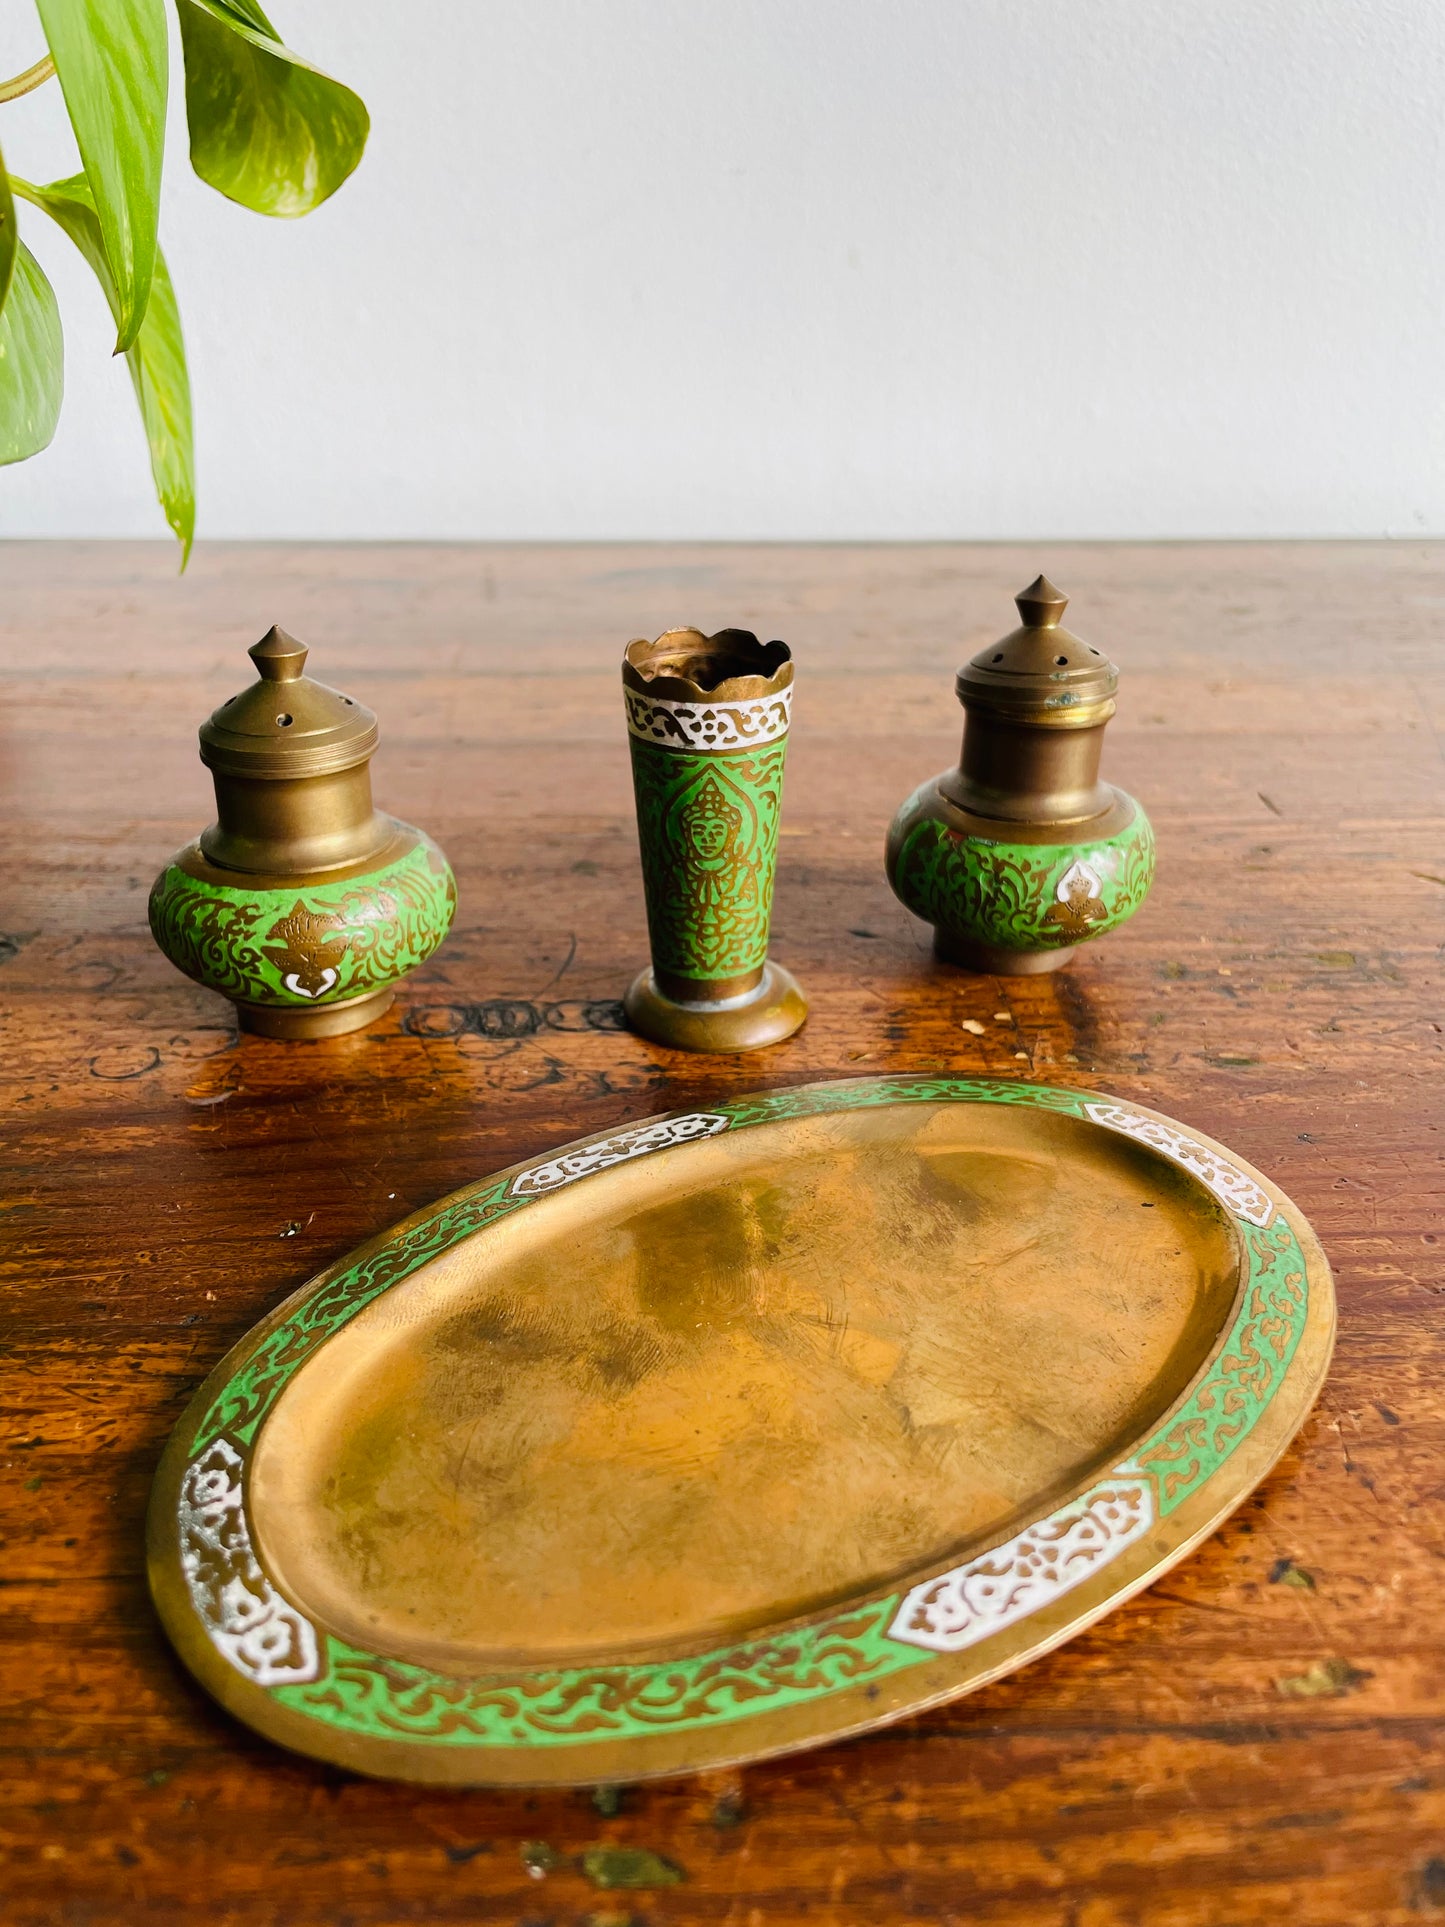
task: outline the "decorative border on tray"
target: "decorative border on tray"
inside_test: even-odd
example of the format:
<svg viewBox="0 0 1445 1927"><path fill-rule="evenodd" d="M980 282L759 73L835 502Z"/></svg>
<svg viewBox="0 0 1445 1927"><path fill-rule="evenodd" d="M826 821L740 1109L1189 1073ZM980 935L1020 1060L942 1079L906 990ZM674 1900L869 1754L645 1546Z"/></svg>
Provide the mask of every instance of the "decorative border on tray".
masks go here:
<svg viewBox="0 0 1445 1927"><path fill-rule="evenodd" d="M793 686L789 685L769 697L712 706L648 696L624 686L628 731L634 737L664 746L695 751L764 746L785 736L789 728Z"/></svg>
<svg viewBox="0 0 1445 1927"><path fill-rule="evenodd" d="M1294 1229L1257 1182L1211 1148L1143 1113L1081 1092L988 1079L890 1077L772 1092L645 1125L589 1143L445 1203L401 1236L342 1270L299 1304L222 1389L195 1434L180 1505L182 1558L193 1606L218 1652L242 1675L294 1710L336 1728L374 1738L476 1747L555 1745L670 1731L743 1718L881 1679L943 1653L959 1653L1045 1608L1107 1567L1213 1476L1254 1426L1283 1381L1308 1315L1307 1270ZM319 1630L275 1591L254 1555L245 1516L242 1477L257 1429L284 1386L315 1349L373 1299L495 1219L619 1162L751 1125L896 1103L962 1100L1019 1105L1088 1120L1148 1146L1205 1185L1239 1224L1248 1270L1237 1317L1189 1398L1129 1460L1004 1542L909 1589L774 1637L667 1662L468 1677L449 1676L359 1649Z"/></svg>
<svg viewBox="0 0 1445 1927"><path fill-rule="evenodd" d="M1072 1590L1148 1533L1156 1521L1153 1481L1140 1476L1115 1476L1093 1488L997 1547L935 1579L918 1584L906 1594L889 1629L889 1638L941 1653L960 1652Z"/></svg>
<svg viewBox="0 0 1445 1927"><path fill-rule="evenodd" d="M1227 1160L1170 1125L1114 1103L1087 1102L1083 1110L1091 1121L1140 1141L1186 1169L1232 1213L1258 1228L1267 1228L1276 1211L1266 1190Z"/></svg>
<svg viewBox="0 0 1445 1927"><path fill-rule="evenodd" d="M260 1686L307 1683L318 1675L318 1642L315 1626L276 1592L255 1554L244 1507L242 1455L220 1438L189 1464L182 1483L178 1510L182 1567L193 1607L215 1646L239 1672Z"/></svg>
<svg viewBox="0 0 1445 1927"><path fill-rule="evenodd" d="M539 1196L599 1171L647 1154L725 1131L731 1119L719 1113L696 1113L668 1119L631 1129L574 1151L562 1153L547 1162L519 1174L511 1184L511 1196L522 1198Z"/></svg>

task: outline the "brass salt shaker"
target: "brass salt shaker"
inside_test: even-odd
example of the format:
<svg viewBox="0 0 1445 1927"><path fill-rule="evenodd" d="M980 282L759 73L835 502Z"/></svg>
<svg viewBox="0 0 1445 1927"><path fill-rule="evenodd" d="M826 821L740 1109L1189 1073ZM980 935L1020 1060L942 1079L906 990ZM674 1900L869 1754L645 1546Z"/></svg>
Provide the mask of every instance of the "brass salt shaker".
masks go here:
<svg viewBox="0 0 1445 1927"><path fill-rule="evenodd" d="M1117 927L1138 909L1151 885L1155 839L1140 804L1098 776L1104 731L1114 712L1119 671L1101 650L1061 627L1067 598L1042 575L1016 598L1021 625L957 671L956 689L966 717L960 765L927 782L903 804L889 831L885 864L892 889L909 909L934 926L937 956L976 971L1010 976L1058 969L1079 945Z"/></svg>
<svg viewBox="0 0 1445 1927"><path fill-rule="evenodd" d="M455 879L439 847L422 832L373 808L369 763L378 741L377 718L367 707L304 674L308 648L277 627L249 650L260 679L220 706L200 729L200 753L214 780L217 820L168 862L150 892L150 923L157 944L178 969L235 1002L241 1027L275 1037L310 1040L342 1034L373 1022L392 1003L396 981L436 950L450 927L456 904Z"/></svg>

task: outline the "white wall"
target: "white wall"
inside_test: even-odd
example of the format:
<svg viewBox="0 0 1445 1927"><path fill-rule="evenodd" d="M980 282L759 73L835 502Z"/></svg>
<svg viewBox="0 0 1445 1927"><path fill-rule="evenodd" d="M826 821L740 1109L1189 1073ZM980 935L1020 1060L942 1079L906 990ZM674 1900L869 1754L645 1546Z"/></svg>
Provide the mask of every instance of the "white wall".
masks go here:
<svg viewBox="0 0 1445 1927"><path fill-rule="evenodd" d="M329 205L301 223L269 222L226 204L188 174L176 54L172 164L162 233L183 303L196 392L202 535L596 537L1106 536L1445 532L1445 8L1433 0L485 0L274 0L273 15L296 48L359 88L374 118L362 169ZM61 292L68 339L68 404L51 451L0 473L0 533L133 534L159 531L124 368L109 363L109 316L66 243L25 208L21 226ZM73 167L54 85L0 112L0 140L15 170L46 178ZM0 72L25 66L41 46L29 5L13 0L0 14Z"/></svg>

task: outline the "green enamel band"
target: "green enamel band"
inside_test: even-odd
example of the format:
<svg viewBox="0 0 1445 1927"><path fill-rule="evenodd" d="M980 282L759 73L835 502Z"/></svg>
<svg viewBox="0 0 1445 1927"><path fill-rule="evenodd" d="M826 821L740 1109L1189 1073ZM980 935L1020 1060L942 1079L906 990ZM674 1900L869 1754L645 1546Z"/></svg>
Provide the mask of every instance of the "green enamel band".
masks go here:
<svg viewBox="0 0 1445 1927"><path fill-rule="evenodd" d="M1154 874L1155 846L1151 824L1140 806L1131 799L1134 815L1124 829L1105 839L1054 844L1015 843L952 830L935 815L927 814L907 832L889 880L905 907L949 936L1007 950L1036 951L1071 946L1109 932L1135 913L1145 898ZM899 814L904 821L913 809L926 809L931 784L921 788Z"/></svg>
<svg viewBox="0 0 1445 1927"><path fill-rule="evenodd" d="M152 889L149 905L150 926L159 947L187 976L235 1000L263 1006L294 1008L332 1005L391 984L430 956L447 934L456 906L455 881L439 848L418 831L415 844L399 858L375 870L336 881L301 882L283 889L261 889L239 877L234 885L195 875L182 865L189 851L166 867Z"/></svg>
<svg viewBox="0 0 1445 1927"><path fill-rule="evenodd" d="M630 736L631 754L651 953L654 967L674 976L707 982L741 977L763 966L767 954L786 743L785 734L764 746L693 753Z"/></svg>

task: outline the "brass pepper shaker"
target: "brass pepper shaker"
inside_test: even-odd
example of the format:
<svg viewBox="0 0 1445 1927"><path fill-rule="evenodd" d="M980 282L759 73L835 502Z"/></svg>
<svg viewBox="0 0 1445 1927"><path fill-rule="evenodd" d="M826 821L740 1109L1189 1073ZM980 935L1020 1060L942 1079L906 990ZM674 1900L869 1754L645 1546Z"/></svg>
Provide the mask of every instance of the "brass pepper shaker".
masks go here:
<svg viewBox="0 0 1445 1927"><path fill-rule="evenodd" d="M926 783L901 807L888 833L887 876L900 901L935 928L936 955L981 973L1030 974L1057 969L1081 943L1114 929L1138 909L1151 885L1155 843L1147 817L1135 799L1099 780L1103 732L1114 711L1119 672L1103 652L1060 626L1068 599L1042 575L1016 598L1022 626L973 657L957 674L956 689L966 717L960 766Z"/></svg>
<svg viewBox="0 0 1445 1927"><path fill-rule="evenodd" d="M377 717L363 705L304 674L308 649L277 627L249 650L260 680L221 705L200 729L200 755L213 777L218 819L165 866L150 892L150 923L157 945L180 970L235 1002L242 1028L276 1037L305 1040L333 1036L368 1025L392 1004L395 982L436 950L450 927L456 904L455 880L442 852L423 832L373 809L369 763L378 741Z"/></svg>

